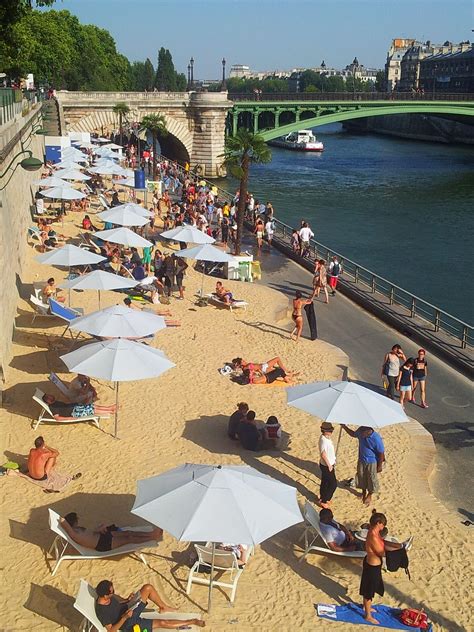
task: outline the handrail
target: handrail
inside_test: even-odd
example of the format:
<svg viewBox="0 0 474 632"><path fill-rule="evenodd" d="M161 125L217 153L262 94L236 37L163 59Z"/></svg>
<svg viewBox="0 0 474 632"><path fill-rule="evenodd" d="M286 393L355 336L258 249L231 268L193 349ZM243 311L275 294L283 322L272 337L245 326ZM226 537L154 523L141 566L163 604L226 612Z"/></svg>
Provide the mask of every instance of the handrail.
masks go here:
<svg viewBox="0 0 474 632"><path fill-rule="evenodd" d="M391 281L375 273L331 248L311 238L310 245L311 261L322 257L328 262L332 256L336 255L339 259L345 275L350 274L354 283L364 285L370 288L372 293L378 292L389 299L390 305L394 304L399 305L407 309L411 318L416 316L432 325L435 332L442 331L459 340L463 349L474 344L473 327L467 323L397 285ZM274 219L275 227L274 240L278 240L285 244L290 245L293 228L278 219ZM164 156L159 155L157 160L170 162L183 176L194 176L200 178L199 174L188 172L176 162L170 160ZM218 191L219 198L232 203L233 199L232 193L214 185Z"/></svg>
<svg viewBox="0 0 474 632"><path fill-rule="evenodd" d="M289 101L310 101L314 102L325 101L384 101L388 102L397 101L418 101L416 102L431 101L439 102L448 101L467 101L474 102L474 94L466 93L449 93L437 92L433 94L432 92L421 93L401 92L354 92L315 92L259 93L228 93L228 99L234 102L245 101L252 101L256 102L267 101L278 101L282 102Z"/></svg>

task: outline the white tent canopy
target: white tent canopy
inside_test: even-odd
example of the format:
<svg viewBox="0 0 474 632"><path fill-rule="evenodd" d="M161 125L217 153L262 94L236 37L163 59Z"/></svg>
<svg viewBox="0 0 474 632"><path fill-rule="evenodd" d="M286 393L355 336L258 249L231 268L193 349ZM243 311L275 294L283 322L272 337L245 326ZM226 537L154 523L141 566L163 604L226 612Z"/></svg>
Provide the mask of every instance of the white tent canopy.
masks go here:
<svg viewBox="0 0 474 632"><path fill-rule="evenodd" d="M121 244L130 247L150 247L154 245L149 241L125 227L121 227L107 230L95 232L94 236L109 242Z"/></svg>
<svg viewBox="0 0 474 632"><path fill-rule="evenodd" d="M113 224L124 226L143 226L149 223L149 219L139 215L134 212L126 210L116 210L121 207L117 207L98 213L97 216L105 222L109 222Z"/></svg>
<svg viewBox="0 0 474 632"><path fill-rule="evenodd" d="M154 213L147 210L147 209L140 205L130 202L129 203L125 203L114 207L110 210L114 212L125 212L125 211L134 213L142 217L151 217Z"/></svg>
<svg viewBox="0 0 474 632"><path fill-rule="evenodd" d="M73 200L82 199L87 197L84 193L73 188L68 184L66 182L64 186L59 186L48 189L40 192L42 196L53 199L69 200Z"/></svg>
<svg viewBox="0 0 474 632"><path fill-rule="evenodd" d="M126 278L119 275L110 273L102 270L94 270L94 271L60 283L60 287L65 289L88 290L98 290L98 295L99 309L100 307L100 291L109 290L114 290L132 288L139 283L133 279Z"/></svg>
<svg viewBox="0 0 474 632"><path fill-rule="evenodd" d="M109 164L111 165L106 165L93 167L89 169L89 172L98 174L103 175L120 175L127 176L127 171L118 165L114 164Z"/></svg>
<svg viewBox="0 0 474 632"><path fill-rule="evenodd" d="M39 186L46 187L70 187L69 183L55 176L49 176L34 182L34 184Z"/></svg>
<svg viewBox="0 0 474 632"><path fill-rule="evenodd" d="M61 169L56 172L56 176L63 179L68 180L85 181L91 179L90 176L85 175L80 171L76 169L70 168Z"/></svg>
<svg viewBox="0 0 474 632"><path fill-rule="evenodd" d="M218 263L219 262L225 263L232 262L234 258L223 250L221 250L210 244L203 244L190 248L189 248L176 252L176 256L195 260Z"/></svg>

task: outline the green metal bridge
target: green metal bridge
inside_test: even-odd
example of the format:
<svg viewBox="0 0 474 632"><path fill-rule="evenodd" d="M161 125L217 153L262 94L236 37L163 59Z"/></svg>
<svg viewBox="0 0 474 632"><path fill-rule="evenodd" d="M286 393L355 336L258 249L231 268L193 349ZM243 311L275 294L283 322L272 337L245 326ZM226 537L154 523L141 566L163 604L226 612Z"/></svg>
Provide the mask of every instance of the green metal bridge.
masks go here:
<svg viewBox="0 0 474 632"><path fill-rule="evenodd" d="M459 94L373 93L319 93L259 94L229 94L229 99L234 103L228 114L227 125L227 133L234 136L239 128L246 128L259 133L268 141L305 127L310 128L336 122L363 117L413 113L442 116L451 118L474 117L474 94Z"/></svg>

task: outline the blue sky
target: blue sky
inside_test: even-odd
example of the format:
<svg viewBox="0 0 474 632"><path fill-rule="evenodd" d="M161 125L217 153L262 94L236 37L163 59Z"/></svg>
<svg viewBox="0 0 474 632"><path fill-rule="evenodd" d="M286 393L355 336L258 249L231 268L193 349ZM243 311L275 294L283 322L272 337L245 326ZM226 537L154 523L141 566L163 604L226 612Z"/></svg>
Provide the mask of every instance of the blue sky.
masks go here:
<svg viewBox="0 0 474 632"><path fill-rule="evenodd" d="M156 65L157 51L161 45L170 49L177 69L185 73L189 58L195 58L195 78L220 78L222 56L229 64L243 63L256 70L285 69L318 65L323 58L328 66L343 67L356 56L366 66L382 68L389 43L393 37L414 37L435 42L458 41L473 38L473 2L469 0L60 0L54 5L54 9L68 9L84 23L92 23L109 30L115 39L119 50L131 60L143 60L148 56Z"/></svg>

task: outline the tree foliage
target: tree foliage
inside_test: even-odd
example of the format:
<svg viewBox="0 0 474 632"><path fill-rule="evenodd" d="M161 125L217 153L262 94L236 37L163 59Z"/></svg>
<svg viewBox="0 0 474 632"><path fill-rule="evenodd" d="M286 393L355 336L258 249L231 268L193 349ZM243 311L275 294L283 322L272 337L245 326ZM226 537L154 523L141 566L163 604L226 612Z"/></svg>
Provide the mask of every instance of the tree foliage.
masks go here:
<svg viewBox="0 0 474 632"><path fill-rule="evenodd" d="M155 82L155 86L158 91L173 92L177 90L177 83L176 74L171 54L169 50L161 47L158 54L158 62Z"/></svg>
<svg viewBox="0 0 474 632"><path fill-rule="evenodd" d="M237 132L235 136L230 136L226 138L224 152L223 156L225 164L232 174L240 180L239 193L239 199L237 213L237 232L235 252L236 256L240 254L243 231L245 208L248 189L248 182L249 172L251 164L264 163L270 162L272 157L271 151L268 146L260 135L251 133L248 129L242 129Z"/></svg>
<svg viewBox="0 0 474 632"><path fill-rule="evenodd" d="M160 114L151 114L144 116L141 122L141 129L150 132L152 136L153 158L153 181L155 181L157 172L156 167L157 154L156 147L158 136L167 136L167 131L166 122L164 116Z"/></svg>

